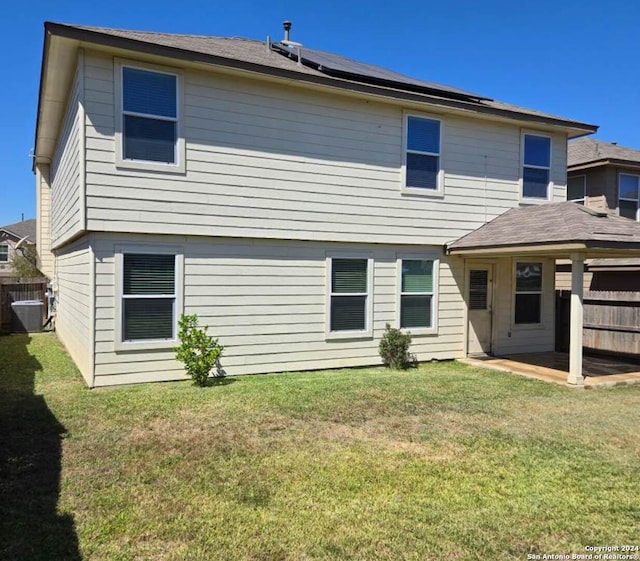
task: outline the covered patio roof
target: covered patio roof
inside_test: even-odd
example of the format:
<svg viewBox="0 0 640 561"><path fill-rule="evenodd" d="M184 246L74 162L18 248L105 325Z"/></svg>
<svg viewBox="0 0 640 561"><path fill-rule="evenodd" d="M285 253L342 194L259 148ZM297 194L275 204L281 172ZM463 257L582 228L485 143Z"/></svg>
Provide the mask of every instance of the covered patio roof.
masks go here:
<svg viewBox="0 0 640 561"><path fill-rule="evenodd" d="M583 317L584 263L586 258L640 258L640 222L587 208L572 202L559 202L536 205L521 209L511 209L481 227L446 246L446 254L465 257L534 256L571 259L571 292L570 343L568 383L574 385L584 385L583 362Z"/></svg>
<svg viewBox="0 0 640 561"><path fill-rule="evenodd" d="M560 202L531 206L526 208L509 210L474 231L447 245L446 250L448 254L469 255L505 254L514 253L520 254L535 253L559 257L569 257L572 252L587 252L589 257L640 257L640 223L633 220L594 210L572 202Z"/></svg>

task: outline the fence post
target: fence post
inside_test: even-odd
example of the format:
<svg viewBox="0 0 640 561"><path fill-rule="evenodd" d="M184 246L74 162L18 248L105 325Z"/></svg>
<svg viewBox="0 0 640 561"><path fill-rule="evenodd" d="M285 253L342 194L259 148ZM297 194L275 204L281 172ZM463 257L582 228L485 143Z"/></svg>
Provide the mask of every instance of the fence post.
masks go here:
<svg viewBox="0 0 640 561"><path fill-rule="evenodd" d="M5 333L4 323L5 321L5 307L6 289L6 285L0 283L0 335Z"/></svg>
<svg viewBox="0 0 640 561"><path fill-rule="evenodd" d="M47 284L43 283L42 282L41 289L41 302L43 303L42 307L42 311L41 324L42 326L46 322L47 316L47 299L46 295L47 289Z"/></svg>

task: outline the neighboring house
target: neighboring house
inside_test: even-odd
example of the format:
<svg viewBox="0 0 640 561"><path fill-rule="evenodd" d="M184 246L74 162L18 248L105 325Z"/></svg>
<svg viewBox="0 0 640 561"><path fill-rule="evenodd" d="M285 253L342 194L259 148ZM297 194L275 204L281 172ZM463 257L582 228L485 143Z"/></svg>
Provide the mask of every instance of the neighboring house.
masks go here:
<svg viewBox="0 0 640 561"><path fill-rule="evenodd" d="M635 221L640 220L640 151L593 139L587 138L570 142L568 146L567 177L567 199L600 211L625 217ZM601 258L588 261L585 266L584 287L587 292L588 305L604 317L599 322L585 325L584 342L591 350L628 354L637 353L640 348L640 335L637 323L637 301L640 296L640 258ZM560 263L556 280L556 289L570 289L570 266ZM597 308L609 302L611 307L608 311ZM601 328L599 324L608 324Z"/></svg>
<svg viewBox="0 0 640 561"><path fill-rule="evenodd" d="M569 142L567 161L567 200L582 204L594 209L636 220L640 219L639 211L640 173L640 151L589 138L584 138ZM640 289L640 259L600 259L592 260L587 263L584 277L586 290L614 290L627 291ZM558 264L557 289L568 289L570 280L567 265Z"/></svg>
<svg viewBox="0 0 640 561"><path fill-rule="evenodd" d="M509 105L454 88L423 82L330 54L284 43L125 31L47 23L45 33L34 163L38 194L42 268L53 280L57 297L56 331L90 386L185 378L184 367L173 358L178 315L195 312L226 347L221 367L231 375L379 364L378 345L386 323L411 330L417 360L460 358L473 353L505 354L554 350L554 259L571 255L579 279L584 257L600 254L603 237L522 239L514 245L490 236L479 244L452 243L512 208L530 228L544 231L545 203L566 200L567 139L596 132L594 126ZM607 246L640 248L640 236L618 240L615 220L597 217L584 226L604 229ZM572 382L581 382L581 346L572 340Z"/></svg>
<svg viewBox="0 0 640 561"><path fill-rule="evenodd" d="M24 244L35 244L36 240L36 219L31 219L4 226L0 226L0 276L7 277L13 276L12 262L16 249L16 244L22 240Z"/></svg>
<svg viewBox="0 0 640 561"><path fill-rule="evenodd" d="M584 138L568 143L567 172L568 180L567 200L572 200L596 209L614 213L635 220L639 220L640 156L640 151L622 147L614 143L608 143L588 138Z"/></svg>

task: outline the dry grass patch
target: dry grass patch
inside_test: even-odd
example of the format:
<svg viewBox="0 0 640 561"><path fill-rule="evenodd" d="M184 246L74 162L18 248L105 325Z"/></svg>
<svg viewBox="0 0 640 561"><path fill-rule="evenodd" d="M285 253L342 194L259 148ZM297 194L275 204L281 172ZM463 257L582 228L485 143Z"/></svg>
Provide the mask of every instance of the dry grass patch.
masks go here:
<svg viewBox="0 0 640 561"><path fill-rule="evenodd" d="M5 446L2 513L4 539L0 551L5 558L121 560L336 560L525 559L527 553L581 553L585 545L633 543L640 527L639 435L636 419L640 397L638 386L593 392L575 392L534 381L450 363L424 366L405 373L375 368L251 377L203 390L186 383L156 384L97 391L88 391L53 337L0 338L0 351L12 361L0 365L0 419L17 433L3 432Z"/></svg>

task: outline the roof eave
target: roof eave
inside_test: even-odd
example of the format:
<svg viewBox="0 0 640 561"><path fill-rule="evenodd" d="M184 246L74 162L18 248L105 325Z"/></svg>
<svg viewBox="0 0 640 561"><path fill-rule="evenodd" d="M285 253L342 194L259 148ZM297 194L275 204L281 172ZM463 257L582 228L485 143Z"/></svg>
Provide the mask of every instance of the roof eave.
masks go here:
<svg viewBox="0 0 640 561"><path fill-rule="evenodd" d="M0 234L5 234L3 235L9 236L15 238L17 240L21 239L15 233L5 228L0 228Z"/></svg>
<svg viewBox="0 0 640 561"><path fill-rule="evenodd" d="M51 162L63 117L64 111L68 102L68 94L77 65L79 42L52 32L51 27L57 25L46 22L44 28L45 36L44 40L37 110L32 171L39 164Z"/></svg>
<svg viewBox="0 0 640 561"><path fill-rule="evenodd" d="M609 165L614 165L624 167L636 168L640 169L640 161L636 160L629 160L609 158L604 158L602 159L589 161L573 164L567 166L567 171L576 171Z"/></svg>
<svg viewBox="0 0 640 561"><path fill-rule="evenodd" d="M48 55L49 35L47 28L48 22L44 23L45 35L43 45L40 73L39 89L36 116L36 122L34 134L34 143L32 167L32 172L35 173L36 157L38 145L37 141L40 122L41 109L43 100L44 80L45 69L46 67Z"/></svg>
<svg viewBox="0 0 640 561"><path fill-rule="evenodd" d="M473 256L500 255L536 253L555 253L553 252L565 253L569 251L578 251L585 250L586 246L584 242L575 241L567 242L543 242L517 243L505 245L492 245L457 247L447 247L445 252L449 255Z"/></svg>
<svg viewBox="0 0 640 561"><path fill-rule="evenodd" d="M601 254L609 257L619 254L629 257L629 251L640 256L640 241L594 240L568 240L564 242L539 242L476 246L477 247L446 247L447 255L474 256L529 254L559 256L574 252L583 252L588 253L593 257Z"/></svg>

